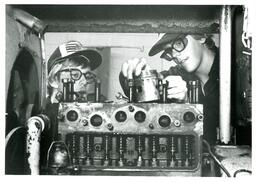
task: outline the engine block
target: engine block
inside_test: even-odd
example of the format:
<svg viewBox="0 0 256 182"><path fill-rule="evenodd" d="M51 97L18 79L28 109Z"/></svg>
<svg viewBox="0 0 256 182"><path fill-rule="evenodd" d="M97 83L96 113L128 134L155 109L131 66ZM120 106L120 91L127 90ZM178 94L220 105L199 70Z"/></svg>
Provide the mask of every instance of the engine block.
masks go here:
<svg viewBox="0 0 256 182"><path fill-rule="evenodd" d="M77 103L60 103L57 117L58 123L58 135L60 140L67 146L69 158L69 165L64 169L58 169L59 173L63 173L85 175L157 175L180 176L201 176L201 161L202 155L201 146L203 131L203 106L199 104L170 104L148 103L127 103L123 104L109 103Z"/></svg>

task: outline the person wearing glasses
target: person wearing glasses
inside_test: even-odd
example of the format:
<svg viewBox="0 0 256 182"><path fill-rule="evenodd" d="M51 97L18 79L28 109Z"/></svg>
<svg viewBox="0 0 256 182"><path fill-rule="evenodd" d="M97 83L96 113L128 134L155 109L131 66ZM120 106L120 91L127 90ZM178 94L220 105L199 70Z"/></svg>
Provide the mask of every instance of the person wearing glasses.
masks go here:
<svg viewBox="0 0 256 182"><path fill-rule="evenodd" d="M174 61L177 65L161 72L160 75L163 79L163 83L168 80L167 99L175 99L180 102L187 102L187 86L189 80L200 80L199 99L199 103L204 104L204 138L210 143L215 143L217 135L216 128L219 122L219 57L217 48L211 36L212 35L196 34L176 34L166 33L152 47L149 52L149 56L153 56L161 52L160 58L170 61ZM119 76L120 83L126 95L128 95L128 80L140 75L142 70L149 70L151 69L147 63L145 58L135 58L125 62L122 66L120 75Z"/></svg>
<svg viewBox="0 0 256 182"><path fill-rule="evenodd" d="M102 57L96 50L90 49L85 49L81 43L77 41L70 41L61 45L53 52L48 61L48 91L50 103L56 103L60 102L63 98L63 90L64 82L73 82L74 96L74 101L93 101L94 94L90 94L90 87L93 82L97 82L97 77L92 71L99 67L102 61ZM102 99L105 98L101 95Z"/></svg>

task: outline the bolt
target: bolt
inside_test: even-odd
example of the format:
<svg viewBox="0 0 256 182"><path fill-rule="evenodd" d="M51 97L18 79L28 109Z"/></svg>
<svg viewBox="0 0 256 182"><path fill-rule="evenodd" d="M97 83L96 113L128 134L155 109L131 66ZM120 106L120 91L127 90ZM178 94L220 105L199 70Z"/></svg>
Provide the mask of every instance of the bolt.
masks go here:
<svg viewBox="0 0 256 182"><path fill-rule="evenodd" d="M174 123L175 126L178 127L181 125L180 121L179 120L175 120Z"/></svg>
<svg viewBox="0 0 256 182"><path fill-rule="evenodd" d="M130 105L129 107L128 107L130 112L133 112L135 110L134 107Z"/></svg>
<svg viewBox="0 0 256 182"><path fill-rule="evenodd" d="M113 126L110 122L109 124L108 122L107 127L109 130L113 130Z"/></svg>
<svg viewBox="0 0 256 182"><path fill-rule="evenodd" d="M151 123L150 122L149 127L150 129L154 129L154 125Z"/></svg>
<svg viewBox="0 0 256 182"><path fill-rule="evenodd" d="M82 120L83 126L87 126L88 125L88 121L85 119Z"/></svg>

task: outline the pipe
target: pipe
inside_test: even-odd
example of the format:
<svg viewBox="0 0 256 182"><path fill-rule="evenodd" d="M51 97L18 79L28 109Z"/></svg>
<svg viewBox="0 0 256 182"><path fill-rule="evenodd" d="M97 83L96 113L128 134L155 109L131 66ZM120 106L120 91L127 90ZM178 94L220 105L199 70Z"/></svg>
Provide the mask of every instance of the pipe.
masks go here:
<svg viewBox="0 0 256 182"><path fill-rule="evenodd" d="M103 45L96 45L92 47L90 46L83 46L83 48L87 48L88 50L88 48L93 49L95 48L99 50L103 50L105 48L119 48L123 49L121 48L132 49L137 49L141 51L139 52L144 52L145 48L144 50L144 46L138 47L140 46L120 46L116 45L116 46L111 45L107 46L109 45L103 46L105 45L101 46Z"/></svg>
<svg viewBox="0 0 256 182"><path fill-rule="evenodd" d="M15 132L21 129L25 129L24 128L23 126L19 126L19 127L14 128L9 132L5 138L5 149L7 147L8 143Z"/></svg>
<svg viewBox="0 0 256 182"><path fill-rule="evenodd" d="M45 47L45 43L44 34L39 33L38 35L39 41L40 39L41 57L42 61L41 66L41 92L40 96L41 94L40 101L40 105L44 110L46 103L46 99L44 98L48 97L46 95L47 89L46 85L47 81L47 72L48 74L46 59Z"/></svg>
<svg viewBox="0 0 256 182"><path fill-rule="evenodd" d="M40 145L41 135L42 131L46 128L49 128L49 119L47 116L43 115L39 115L39 116L30 117L26 123L26 130L27 128L26 136L26 144L25 167L26 174L35 175L39 175L40 153Z"/></svg>
<svg viewBox="0 0 256 182"><path fill-rule="evenodd" d="M39 34L44 34L44 32L46 29L47 25L45 24L39 19L24 11L19 9L15 9L14 12L14 16L15 20L19 22L25 26L31 29L35 32Z"/></svg>
<svg viewBox="0 0 256 182"><path fill-rule="evenodd" d="M230 123L231 101L231 7L226 5L224 6L223 6L221 11L220 28L220 141L225 144L228 144L230 141Z"/></svg>
<svg viewBox="0 0 256 182"><path fill-rule="evenodd" d="M99 79L98 78L95 82L95 102L100 102L101 90L101 83Z"/></svg>

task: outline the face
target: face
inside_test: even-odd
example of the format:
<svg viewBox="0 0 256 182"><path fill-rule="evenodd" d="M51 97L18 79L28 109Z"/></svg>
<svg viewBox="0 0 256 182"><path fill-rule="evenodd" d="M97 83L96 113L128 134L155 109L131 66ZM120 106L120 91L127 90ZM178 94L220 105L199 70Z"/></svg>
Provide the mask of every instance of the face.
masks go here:
<svg viewBox="0 0 256 182"><path fill-rule="evenodd" d="M83 91L86 90L86 86L87 86L89 82L90 81L86 79L85 75L87 75L91 70L89 67L83 68L81 66L75 67L71 66L61 70L57 73L59 78L58 85L59 90L62 90L63 88L63 79L70 80L74 81L74 91L77 92Z"/></svg>
<svg viewBox="0 0 256 182"><path fill-rule="evenodd" d="M74 91L77 95L76 96L78 100L86 100L86 96L90 91L91 83L95 80L95 76L91 71L90 67L82 65L77 66L79 65L72 64L72 61L66 60L68 61L63 62L58 65L54 66L49 75L49 85L50 85L52 89L51 96L51 100L54 104L54 102L58 102L60 99L60 97L63 92L63 80L70 80L74 81Z"/></svg>
<svg viewBox="0 0 256 182"><path fill-rule="evenodd" d="M201 41L199 40L194 39L191 35L187 35L186 37L179 37L175 40L173 42L169 43L164 46L164 52L161 56L161 58L164 58L169 61L175 61L176 64L184 69L188 72L193 72L197 70L201 64L202 56L203 45Z"/></svg>

